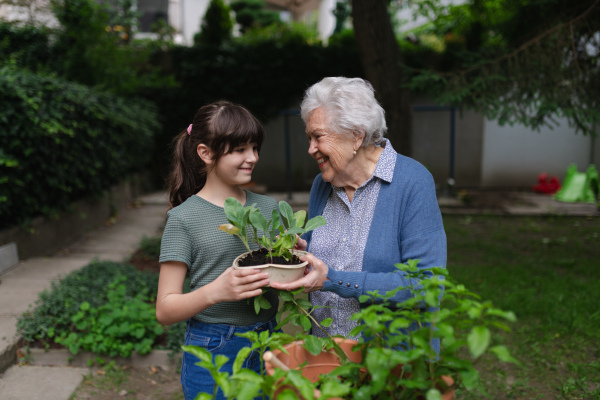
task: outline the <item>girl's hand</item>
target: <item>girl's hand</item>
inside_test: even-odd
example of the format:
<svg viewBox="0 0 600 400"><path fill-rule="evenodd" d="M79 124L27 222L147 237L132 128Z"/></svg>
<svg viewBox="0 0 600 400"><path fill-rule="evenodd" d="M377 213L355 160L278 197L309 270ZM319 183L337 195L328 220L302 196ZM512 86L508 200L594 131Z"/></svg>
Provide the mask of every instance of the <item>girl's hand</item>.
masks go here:
<svg viewBox="0 0 600 400"><path fill-rule="evenodd" d="M309 262L309 266L307 266L307 273L301 278L293 282L285 284L273 282L270 284L274 289L285 290L289 291L298 288L305 287L304 293L308 293L317 290L321 290L325 281L327 280L328 268L323 262L312 254L309 253L300 257L300 260Z"/></svg>
<svg viewBox="0 0 600 400"><path fill-rule="evenodd" d="M215 297L214 299L216 303L230 301L237 301L257 296L262 293L261 288L269 284L268 274L260 269L250 267L242 269L236 269L232 266L226 270L216 279L211 284L211 291Z"/></svg>
<svg viewBox="0 0 600 400"><path fill-rule="evenodd" d="M295 247L294 245L294 250L298 250L305 251L307 247L307 241L298 236L297 237L297 241Z"/></svg>

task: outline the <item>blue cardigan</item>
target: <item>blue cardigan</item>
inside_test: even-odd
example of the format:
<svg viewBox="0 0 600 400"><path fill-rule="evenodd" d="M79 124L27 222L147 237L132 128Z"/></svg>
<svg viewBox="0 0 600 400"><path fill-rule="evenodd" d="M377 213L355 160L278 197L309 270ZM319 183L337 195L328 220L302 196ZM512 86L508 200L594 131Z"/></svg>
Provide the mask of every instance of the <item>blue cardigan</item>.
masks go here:
<svg viewBox="0 0 600 400"><path fill-rule="evenodd" d="M338 271L330 267L322 291L331 291L342 297L358 299L370 291L378 290L381 294L399 287L409 287L409 281L405 273L393 267L397 263L406 263L409 259L420 260L418 268L446 267L446 237L436 196L433 178L423 165L412 159L398 154L394 170L392 182L382 182L364 254L361 272ZM322 214L332 189L331 184L324 182L320 173L314 180L309 199L309 218ZM399 291L392 301L401 302L411 297L409 291ZM305 235L309 252L312 231Z"/></svg>

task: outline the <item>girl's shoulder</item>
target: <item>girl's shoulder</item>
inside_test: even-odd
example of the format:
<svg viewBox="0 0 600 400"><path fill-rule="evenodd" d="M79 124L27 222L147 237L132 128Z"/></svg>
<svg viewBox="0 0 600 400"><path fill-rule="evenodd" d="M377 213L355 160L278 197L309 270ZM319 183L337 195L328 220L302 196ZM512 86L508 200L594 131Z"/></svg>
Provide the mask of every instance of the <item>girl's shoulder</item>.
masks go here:
<svg viewBox="0 0 600 400"><path fill-rule="evenodd" d="M198 214L198 215L210 212L209 208L214 208L218 206L210 207L210 203L205 201L196 195L192 195L181 204L169 210L167 214L168 218L177 217L188 217L191 215Z"/></svg>

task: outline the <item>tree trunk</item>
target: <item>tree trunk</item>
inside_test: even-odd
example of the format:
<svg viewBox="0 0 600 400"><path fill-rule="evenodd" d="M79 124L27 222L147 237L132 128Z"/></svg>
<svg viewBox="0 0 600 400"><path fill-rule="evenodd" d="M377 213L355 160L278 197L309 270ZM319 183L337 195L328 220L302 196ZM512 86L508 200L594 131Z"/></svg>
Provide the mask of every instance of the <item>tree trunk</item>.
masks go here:
<svg viewBox="0 0 600 400"><path fill-rule="evenodd" d="M352 0L352 13L355 35L359 53L364 70L368 79L374 87L377 97L385 111L388 128L388 137L396 151L410 157L412 151L412 113L409 92L401 87L402 73L400 66L402 55L394 34L387 8L387 0Z"/></svg>

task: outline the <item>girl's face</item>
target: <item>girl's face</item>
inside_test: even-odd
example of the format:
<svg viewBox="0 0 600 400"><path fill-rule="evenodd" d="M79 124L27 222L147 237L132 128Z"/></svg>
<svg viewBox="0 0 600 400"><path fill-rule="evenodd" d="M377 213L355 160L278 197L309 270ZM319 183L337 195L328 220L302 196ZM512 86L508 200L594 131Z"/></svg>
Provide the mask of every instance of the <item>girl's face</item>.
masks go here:
<svg viewBox="0 0 600 400"><path fill-rule="evenodd" d="M217 177L224 183L228 185L242 185L250 182L253 169L259 158L258 153L257 144L253 143L246 143L248 144L236 146L230 153L228 148L223 156L219 158L213 168L209 173L213 173Z"/></svg>

